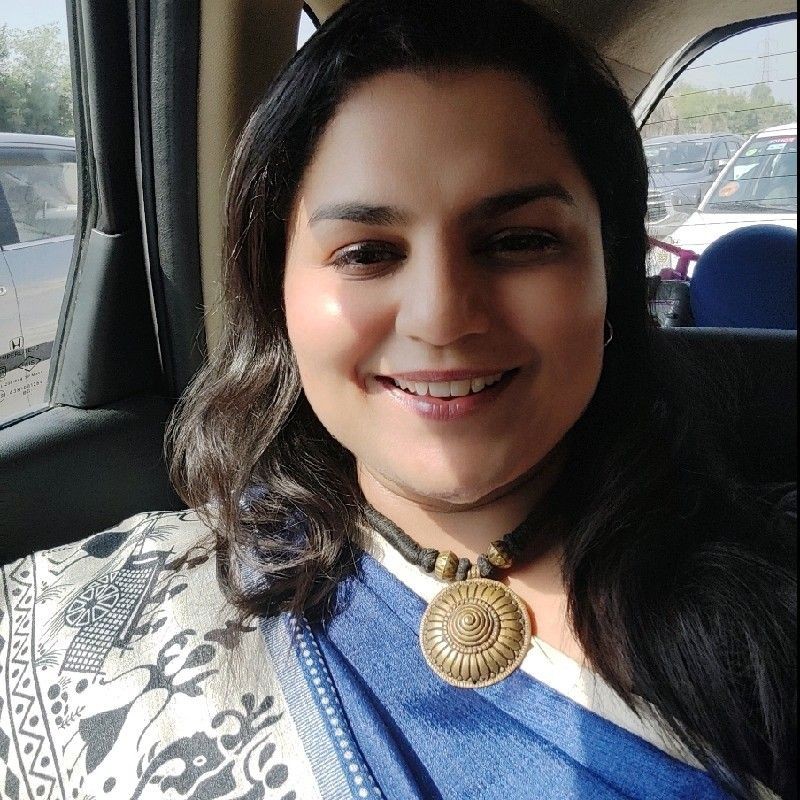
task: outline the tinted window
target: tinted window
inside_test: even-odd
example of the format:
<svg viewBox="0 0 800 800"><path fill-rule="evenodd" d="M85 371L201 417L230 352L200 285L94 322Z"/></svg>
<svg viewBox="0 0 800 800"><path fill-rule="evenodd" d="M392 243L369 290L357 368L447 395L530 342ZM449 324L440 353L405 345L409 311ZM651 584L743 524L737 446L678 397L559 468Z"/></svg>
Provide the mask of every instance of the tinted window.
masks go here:
<svg viewBox="0 0 800 800"><path fill-rule="evenodd" d="M75 151L57 148L35 149L28 147L7 146L0 149L0 184L15 227L17 242L30 242L54 237L74 234L76 225L78 192Z"/></svg>
<svg viewBox="0 0 800 800"><path fill-rule="evenodd" d="M690 172L698 171L702 169L708 149L708 141L681 141L657 144L645 141L645 155L651 171Z"/></svg>
<svg viewBox="0 0 800 800"><path fill-rule="evenodd" d="M715 145L711 157L715 160L720 160L725 159L729 156L726 144L724 141L718 141Z"/></svg>
<svg viewBox="0 0 800 800"><path fill-rule="evenodd" d="M754 139L725 170L717 187L705 206L706 212L725 211L757 212L767 210L797 211L797 136L776 136Z"/></svg>

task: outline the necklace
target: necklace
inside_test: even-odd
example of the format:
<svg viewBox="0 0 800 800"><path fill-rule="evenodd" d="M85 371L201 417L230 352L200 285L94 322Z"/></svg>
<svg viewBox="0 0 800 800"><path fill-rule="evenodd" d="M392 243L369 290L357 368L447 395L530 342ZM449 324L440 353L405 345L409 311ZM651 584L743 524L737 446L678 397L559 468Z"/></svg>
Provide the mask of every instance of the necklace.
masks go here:
<svg viewBox="0 0 800 800"><path fill-rule="evenodd" d="M521 554L523 543L529 541L533 526L529 518L501 539L492 542L486 552L478 557L474 565L466 558L459 558L452 552L420 547L409 535L371 506L365 506L365 517L369 524L403 555L406 560L449 584L432 599L423 615L419 632L420 645L426 662L441 679L452 685L467 688L482 688L501 681L518 668L528 650L532 633L531 617L523 601L504 584L492 578L498 570L509 569Z"/></svg>

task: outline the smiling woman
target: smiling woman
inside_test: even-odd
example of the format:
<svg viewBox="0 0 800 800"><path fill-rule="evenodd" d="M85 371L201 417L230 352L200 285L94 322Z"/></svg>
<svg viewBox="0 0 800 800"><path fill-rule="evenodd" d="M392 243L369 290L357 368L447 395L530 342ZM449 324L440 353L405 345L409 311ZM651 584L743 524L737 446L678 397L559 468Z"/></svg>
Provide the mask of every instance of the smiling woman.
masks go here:
<svg viewBox="0 0 800 800"><path fill-rule="evenodd" d="M591 188L527 82L498 70L420 75L399 72L378 75L353 91L325 130L302 180L289 227L284 286L287 328L307 401L330 434L357 458L362 492L375 505L380 488L417 505L456 507L483 501L491 492L504 494L503 504L520 503L532 487L524 480L514 493L505 488L536 468L584 411L596 387L602 365L606 288L599 208ZM417 538L427 546L441 544L432 525Z"/></svg>
<svg viewBox="0 0 800 800"><path fill-rule="evenodd" d="M144 515L123 531L46 558L82 590L66 600L77 634L54 622L52 658L98 673L116 637L126 643L117 668L97 685L118 684L126 706L109 709L109 692L73 700L92 710L68 744L94 792L113 763L135 797L173 788L185 796L274 797L523 798L753 798L795 792L793 725L793 576L786 567L794 538L780 513L742 485L727 465L698 393L703 377L658 346L646 305L646 168L638 133L621 90L598 57L526 4L513 0L351 0L303 46L254 111L238 143L228 187L223 340L184 398L171 430L174 481L194 511L176 516ZM109 558L90 582L81 571L100 548ZM127 769L123 743L135 739L139 769Z"/></svg>
<svg viewBox="0 0 800 800"><path fill-rule="evenodd" d="M228 193L227 331L223 345L186 399L175 429L174 478L192 505L212 504L224 582L242 610L262 615L289 612L304 621L342 694L343 711L376 782L396 796L591 796L628 794L756 796L768 785L791 794L792 724L784 709L793 663L783 632L794 627L793 578L781 565L792 543L767 507L744 492L706 432L714 429L687 366L679 370L656 345L645 303L646 170L639 138L622 94L599 59L520 2L404 3L366 0L347 4L306 44L253 115L239 143ZM562 720L547 738L562 757L577 758L566 783L539 780L555 762L530 741L537 727L496 721L481 735L486 699L446 693L444 685L506 687L493 698L516 714L543 698L505 695L547 685L574 701L578 733ZM604 751L578 754L598 718L630 733ZM646 757L665 756L620 780L613 766ZM462 771L467 762L482 774L501 770L493 789ZM445 737L430 733L435 721L447 720ZM603 773L603 791L585 770Z"/></svg>

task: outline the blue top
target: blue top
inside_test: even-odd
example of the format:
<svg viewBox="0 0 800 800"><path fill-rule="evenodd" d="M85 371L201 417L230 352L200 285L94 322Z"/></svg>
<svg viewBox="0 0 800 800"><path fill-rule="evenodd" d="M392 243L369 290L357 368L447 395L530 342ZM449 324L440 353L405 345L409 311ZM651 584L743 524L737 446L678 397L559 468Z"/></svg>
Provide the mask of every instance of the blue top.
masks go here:
<svg viewBox="0 0 800 800"><path fill-rule="evenodd" d="M365 553L360 560L357 573L339 586L337 611L330 622L306 629L328 671L355 744L359 764L365 764L385 796L393 798L451 798L483 800L514 798L617 798L706 799L728 797L707 774L676 759L519 670L498 684L479 690L456 688L440 680L426 664L417 638L425 602L373 558Z"/></svg>

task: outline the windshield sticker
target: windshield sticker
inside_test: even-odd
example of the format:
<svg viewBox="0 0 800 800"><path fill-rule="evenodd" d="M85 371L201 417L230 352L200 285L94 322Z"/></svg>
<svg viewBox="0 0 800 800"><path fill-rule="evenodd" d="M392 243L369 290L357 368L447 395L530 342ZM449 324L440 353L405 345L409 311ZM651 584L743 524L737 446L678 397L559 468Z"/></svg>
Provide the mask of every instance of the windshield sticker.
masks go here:
<svg viewBox="0 0 800 800"><path fill-rule="evenodd" d="M719 197L729 197L737 193L740 188L740 184L736 181L730 181L720 188L719 193Z"/></svg>

